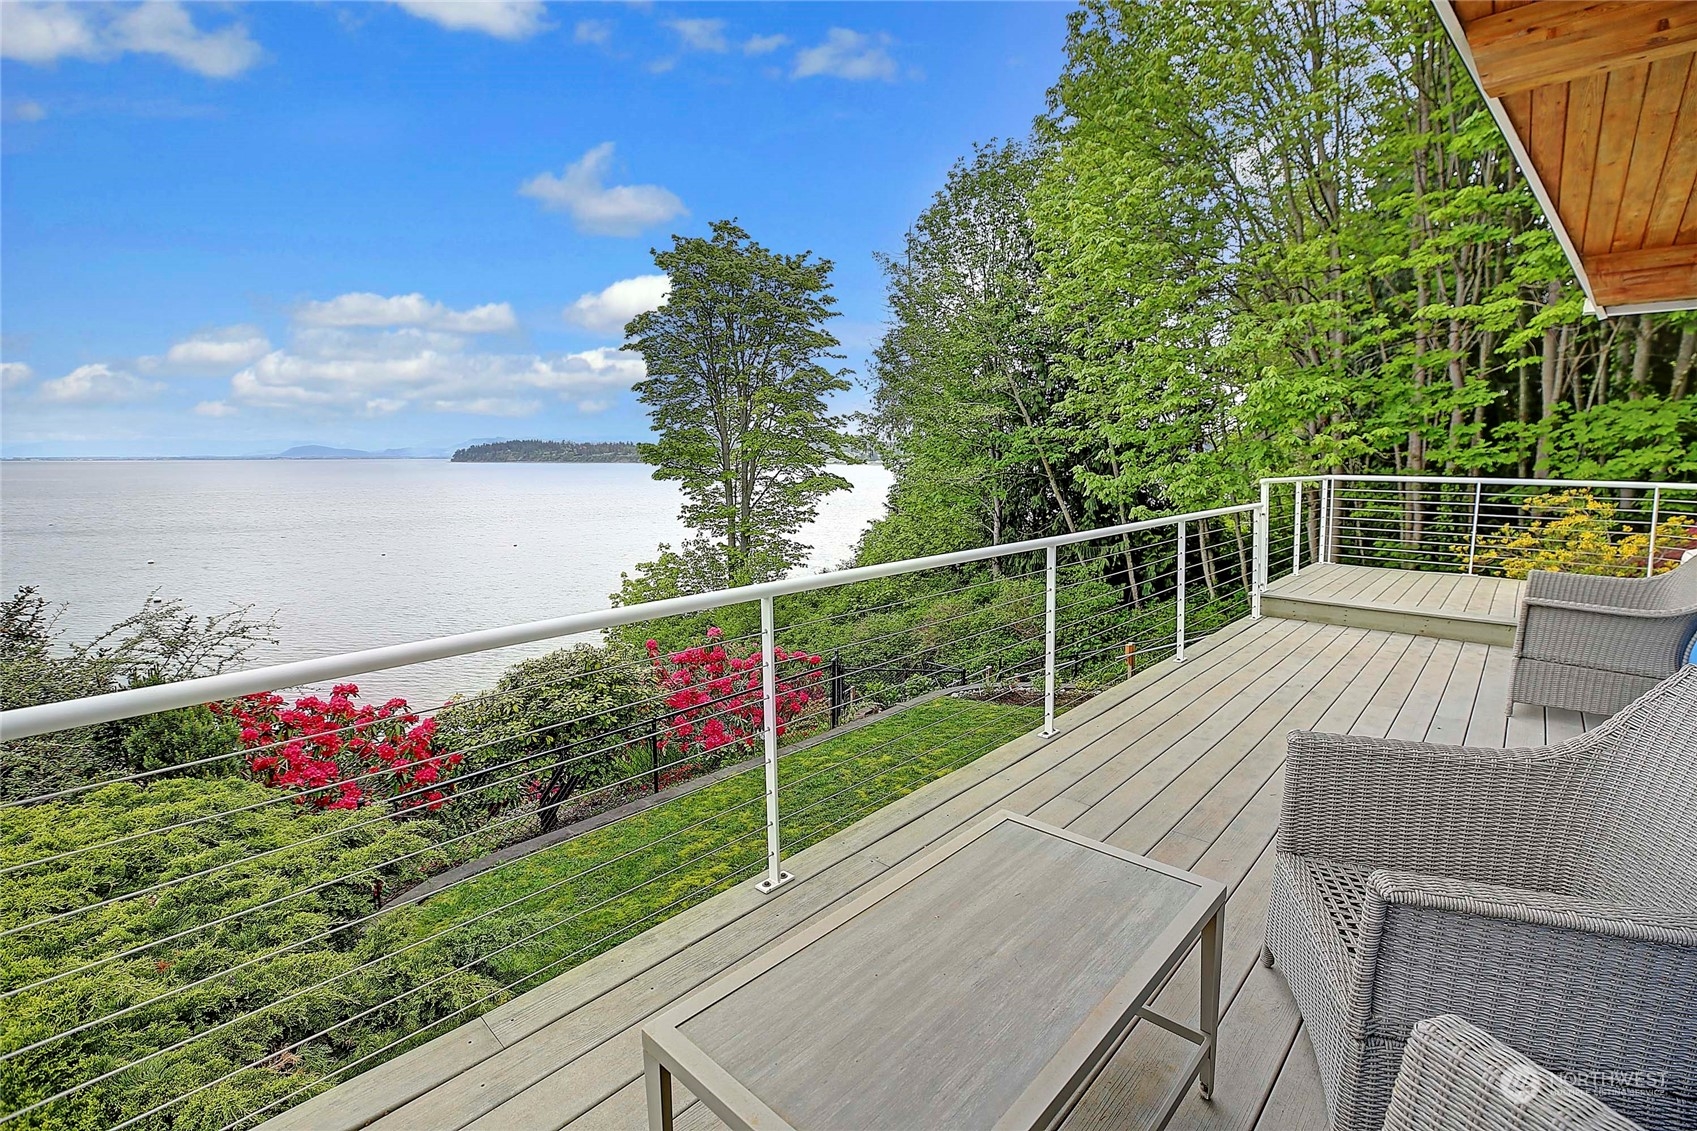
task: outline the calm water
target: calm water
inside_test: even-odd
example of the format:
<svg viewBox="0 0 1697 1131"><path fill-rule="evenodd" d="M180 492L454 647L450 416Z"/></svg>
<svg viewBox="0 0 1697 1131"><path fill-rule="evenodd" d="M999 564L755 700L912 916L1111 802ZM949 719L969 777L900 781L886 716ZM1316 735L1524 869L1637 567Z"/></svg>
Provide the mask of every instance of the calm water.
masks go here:
<svg viewBox="0 0 1697 1131"><path fill-rule="evenodd" d="M680 541L677 488L651 479L647 466L627 464L471 464L407 461L239 461L6 463L0 466L0 582L8 595L24 584L69 607L60 624L76 642L138 610L149 594L180 598L201 614L247 603L278 621L280 642L250 662L271 662L366 648L606 607L621 573L652 557L658 543ZM813 547L810 572L841 565L867 523L882 513L890 476L881 466L837 468L856 488L832 497L800 539ZM379 695L402 694L421 704L487 686L508 663L550 649L543 644L372 675L361 686Z"/></svg>

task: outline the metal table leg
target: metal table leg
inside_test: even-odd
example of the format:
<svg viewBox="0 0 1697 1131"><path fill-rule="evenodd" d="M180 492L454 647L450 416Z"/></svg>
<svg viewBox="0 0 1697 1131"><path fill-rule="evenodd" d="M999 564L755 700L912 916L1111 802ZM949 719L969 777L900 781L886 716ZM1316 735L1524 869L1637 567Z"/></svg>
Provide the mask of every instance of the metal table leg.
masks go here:
<svg viewBox="0 0 1697 1131"><path fill-rule="evenodd" d="M1200 1093L1203 1099L1211 1099L1214 1089L1218 1046L1224 904L1204 926L1201 938L1200 1029L1208 1043L1199 1071Z"/></svg>
<svg viewBox="0 0 1697 1131"><path fill-rule="evenodd" d="M671 1072L645 1049L644 1061L648 1111L650 1131L674 1131L673 1092L673 1080Z"/></svg>

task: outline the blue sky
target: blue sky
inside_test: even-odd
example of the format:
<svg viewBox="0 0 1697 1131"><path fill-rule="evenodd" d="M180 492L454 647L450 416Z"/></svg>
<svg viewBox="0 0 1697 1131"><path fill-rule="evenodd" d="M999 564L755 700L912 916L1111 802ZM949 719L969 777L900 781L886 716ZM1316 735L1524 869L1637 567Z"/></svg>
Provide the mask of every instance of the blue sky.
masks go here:
<svg viewBox="0 0 1697 1131"><path fill-rule="evenodd" d="M978 140L1024 133L1059 70L1067 9L1063 4L388 4L6 4L0 7L0 354L5 362L0 445L6 456L248 454L309 442L369 448L452 444L472 437L641 438L647 425L630 389L641 362L618 352L622 320L663 293L648 249L730 215L775 250L812 250L836 261L837 332L858 375L885 317L874 251L893 251L954 160Z"/></svg>

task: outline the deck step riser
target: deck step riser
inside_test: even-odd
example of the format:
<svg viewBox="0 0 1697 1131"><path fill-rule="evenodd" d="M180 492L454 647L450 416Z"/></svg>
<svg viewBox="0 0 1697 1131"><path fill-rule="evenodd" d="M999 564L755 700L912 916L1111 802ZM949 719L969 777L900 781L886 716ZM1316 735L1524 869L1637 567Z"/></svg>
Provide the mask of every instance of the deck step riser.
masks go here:
<svg viewBox="0 0 1697 1131"><path fill-rule="evenodd" d="M1505 647L1513 646L1515 621L1469 614L1410 609L1295 596L1273 596L1267 593L1262 600L1262 615Z"/></svg>

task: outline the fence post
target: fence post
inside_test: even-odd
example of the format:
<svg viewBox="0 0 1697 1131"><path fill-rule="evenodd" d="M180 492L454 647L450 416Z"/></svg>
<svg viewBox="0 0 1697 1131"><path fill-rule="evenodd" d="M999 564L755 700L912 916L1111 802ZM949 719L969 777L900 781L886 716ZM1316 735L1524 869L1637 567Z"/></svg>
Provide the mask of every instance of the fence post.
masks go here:
<svg viewBox="0 0 1697 1131"><path fill-rule="evenodd" d="M1303 481L1299 480L1293 485L1294 503L1293 535L1292 576L1300 572L1300 551L1305 532L1302 526L1304 486Z"/></svg>
<svg viewBox="0 0 1697 1131"><path fill-rule="evenodd" d="M660 734L658 729L649 734L649 746L652 787L651 793L658 794L661 788L660 781L661 774L660 763Z"/></svg>
<svg viewBox="0 0 1697 1131"><path fill-rule="evenodd" d="M1187 578L1186 555L1186 542L1187 524L1185 520L1180 520L1177 524L1177 597L1176 618L1175 663L1183 663L1185 659L1186 629L1186 584Z"/></svg>
<svg viewBox="0 0 1697 1131"><path fill-rule="evenodd" d="M832 654L828 677L829 681L830 710L829 719L830 728L834 729L840 725L842 712L842 688L840 651Z"/></svg>
<svg viewBox="0 0 1697 1131"><path fill-rule="evenodd" d="M1043 737L1054 736L1057 631L1056 616L1057 575L1057 548L1051 545L1046 549L1045 614L1045 658L1044 724L1042 732Z"/></svg>
<svg viewBox="0 0 1697 1131"><path fill-rule="evenodd" d="M1474 573L1474 568L1478 531L1478 527L1481 505L1483 481L1478 479L1475 486L1475 496L1473 504L1470 528L1469 555L1466 573L1470 576Z"/></svg>
<svg viewBox="0 0 1697 1131"><path fill-rule="evenodd" d="M1646 577L1653 576L1654 571L1656 536L1659 517L1660 487L1653 488L1652 499L1652 505L1647 552Z"/></svg>
<svg viewBox="0 0 1697 1131"><path fill-rule="evenodd" d="M779 825L777 708L775 658L775 627L773 597L763 597L760 601L762 649L763 718L768 875L756 885L759 891L769 893L793 879L792 875L781 870L780 830Z"/></svg>

